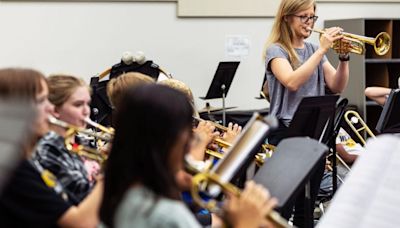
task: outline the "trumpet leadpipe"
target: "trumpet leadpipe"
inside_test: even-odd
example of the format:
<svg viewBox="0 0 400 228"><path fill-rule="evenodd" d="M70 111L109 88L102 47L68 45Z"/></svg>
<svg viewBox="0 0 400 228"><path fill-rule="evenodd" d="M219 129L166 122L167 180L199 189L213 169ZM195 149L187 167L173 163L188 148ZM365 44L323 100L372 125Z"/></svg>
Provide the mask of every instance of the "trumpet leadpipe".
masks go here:
<svg viewBox="0 0 400 228"><path fill-rule="evenodd" d="M88 125L92 126L108 134L113 135L114 135L115 130L112 128L108 128L100 124L93 121L89 118L86 118L85 121Z"/></svg>
<svg viewBox="0 0 400 228"><path fill-rule="evenodd" d="M228 128L220 124L210 121L202 119L198 117L193 116L193 119L199 122L202 121L206 121L210 123L217 129L222 131L223 132L229 131L228 130Z"/></svg>
<svg viewBox="0 0 400 228"><path fill-rule="evenodd" d="M71 131L72 130L78 133L81 133L87 135L92 136L98 139L108 142L112 140L111 135L104 135L97 132L93 132L92 130L83 128L81 127L75 126L71 124L67 123L52 116L48 116L48 119L49 123L53 124L53 125L61 127Z"/></svg>

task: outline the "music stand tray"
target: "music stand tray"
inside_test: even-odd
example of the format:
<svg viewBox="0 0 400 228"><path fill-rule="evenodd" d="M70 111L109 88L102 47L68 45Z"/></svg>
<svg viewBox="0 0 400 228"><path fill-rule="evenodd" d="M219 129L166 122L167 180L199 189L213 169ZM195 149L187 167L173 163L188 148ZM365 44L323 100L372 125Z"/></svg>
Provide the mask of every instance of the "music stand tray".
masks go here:
<svg viewBox="0 0 400 228"><path fill-rule="evenodd" d="M380 133L399 133L400 131L400 114L399 116L400 110L400 89L396 89L392 90L386 102L385 103L377 124L376 126L376 130Z"/></svg>

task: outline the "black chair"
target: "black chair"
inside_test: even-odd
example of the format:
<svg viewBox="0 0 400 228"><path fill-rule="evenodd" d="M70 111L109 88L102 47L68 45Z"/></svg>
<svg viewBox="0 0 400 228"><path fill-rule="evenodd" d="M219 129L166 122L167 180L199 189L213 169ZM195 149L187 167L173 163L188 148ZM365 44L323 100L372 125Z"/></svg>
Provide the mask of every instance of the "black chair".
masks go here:
<svg viewBox="0 0 400 228"><path fill-rule="evenodd" d="M388 99L385 103L377 124L376 127L376 131L379 133L400 133L400 89L393 89L389 95Z"/></svg>

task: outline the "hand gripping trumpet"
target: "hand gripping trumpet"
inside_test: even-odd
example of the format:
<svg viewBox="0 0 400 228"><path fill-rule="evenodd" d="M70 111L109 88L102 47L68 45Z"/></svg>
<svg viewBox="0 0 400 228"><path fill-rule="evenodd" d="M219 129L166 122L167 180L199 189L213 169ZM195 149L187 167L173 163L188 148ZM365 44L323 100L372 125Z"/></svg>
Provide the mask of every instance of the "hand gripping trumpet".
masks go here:
<svg viewBox="0 0 400 228"><path fill-rule="evenodd" d="M240 170L252 162L254 156L258 151L261 144L262 144L271 128L277 126L277 120L272 117L268 117L264 118L257 113L255 113L243 130L232 147L230 147L225 156L210 171L196 174L193 179L191 193L194 201L200 206L217 213L222 210L217 206L217 201L213 200L204 201L200 196L200 192L204 192L212 197L220 193L221 191L233 193L234 195L239 196L241 192L237 187L228 182L238 175ZM266 216L277 227L289 227L288 222L279 215L275 210Z"/></svg>
<svg viewBox="0 0 400 228"><path fill-rule="evenodd" d="M365 43L373 46L376 54L381 56L386 54L389 50L391 45L391 38L389 34L385 32L379 33L375 38L363 36L345 32L343 32L339 35L343 35L343 39L347 41L350 45L349 50L347 47L343 47L340 40L334 42L331 48L335 50L338 53L345 53L347 49L347 51L357 54L361 55L365 54ZM323 30L308 28L309 30L317 33L324 34L326 30Z"/></svg>

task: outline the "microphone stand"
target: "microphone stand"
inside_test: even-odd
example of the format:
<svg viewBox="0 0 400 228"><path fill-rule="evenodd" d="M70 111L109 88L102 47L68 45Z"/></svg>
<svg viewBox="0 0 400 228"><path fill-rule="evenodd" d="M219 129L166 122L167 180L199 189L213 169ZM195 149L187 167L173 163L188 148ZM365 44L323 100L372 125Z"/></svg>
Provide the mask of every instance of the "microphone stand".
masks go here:
<svg viewBox="0 0 400 228"><path fill-rule="evenodd" d="M225 91L226 87L225 84L223 84L221 85L222 95L222 109L223 107L222 114L222 125L226 127L226 119L225 98L226 96Z"/></svg>

